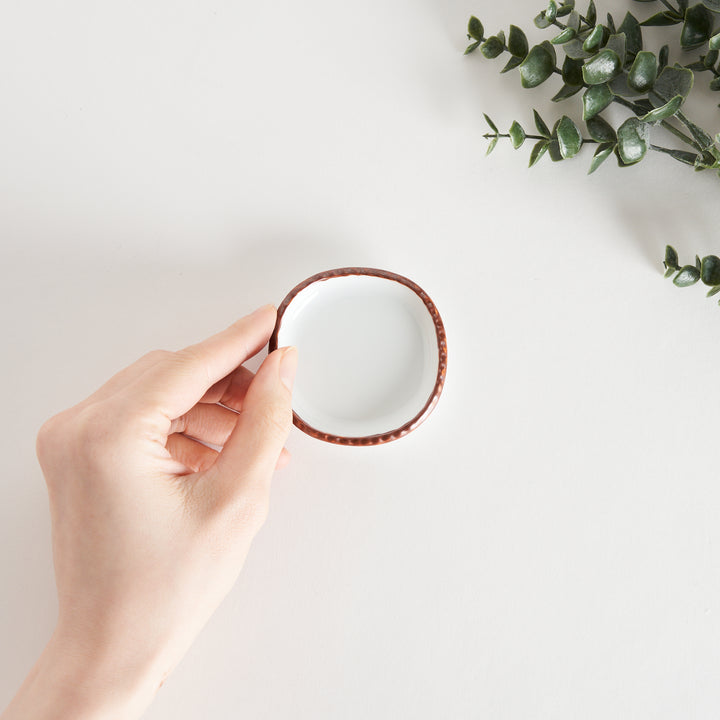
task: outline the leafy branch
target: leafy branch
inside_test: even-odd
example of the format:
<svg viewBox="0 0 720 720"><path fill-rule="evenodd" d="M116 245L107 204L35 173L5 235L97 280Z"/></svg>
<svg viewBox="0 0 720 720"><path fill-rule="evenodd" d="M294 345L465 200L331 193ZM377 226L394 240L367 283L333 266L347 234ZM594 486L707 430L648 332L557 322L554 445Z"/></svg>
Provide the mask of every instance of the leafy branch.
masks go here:
<svg viewBox="0 0 720 720"><path fill-rule="evenodd" d="M720 293L720 258L714 255L710 255L701 259L696 254L695 264L680 266L677 252L671 245L666 246L664 265L666 269L665 278L673 277L673 283L679 287L686 287L695 284L699 281L710 287L707 293L708 298Z"/></svg>
<svg viewBox="0 0 720 720"><path fill-rule="evenodd" d="M621 168L639 163L649 151L660 152L697 170L714 169L720 173L720 135L712 136L687 117L682 109L695 81L695 73L711 72L711 89L720 91L720 33L713 35L714 15L720 12L720 0L705 0L689 8L689 0L661 1L666 8L641 22L628 11L619 27L609 13L605 23L599 23L595 3L591 0L584 15L575 10L575 0L550 1L547 7L534 18L538 28L558 28L559 34L530 48L525 32L512 24L507 35L502 31L488 37L480 20L473 15L468 24L468 37L471 41L464 54L470 54L478 50L487 60L509 54L501 73L518 69L523 88L536 88L554 75L561 76L563 84L551 101L560 102L582 92L582 117L589 137L585 137L575 122L563 114L551 130L537 111L533 111L537 135L529 133L515 120L507 133L501 133L493 121L485 114L491 132L484 134L489 141L488 154L500 139L509 139L516 150L528 139L536 140L530 155L530 167L547 154L555 162L575 157L585 143L596 146L589 171L593 172L614 153ZM707 52L685 66L678 63L669 66L669 45L664 45L657 53L644 49L643 26L670 26L682 24L680 42L682 48L689 51L707 47ZM613 103L628 109L631 115L616 129L600 114ZM653 141L656 127L679 140L689 147L681 151ZM558 66L557 47L565 53L562 65Z"/></svg>

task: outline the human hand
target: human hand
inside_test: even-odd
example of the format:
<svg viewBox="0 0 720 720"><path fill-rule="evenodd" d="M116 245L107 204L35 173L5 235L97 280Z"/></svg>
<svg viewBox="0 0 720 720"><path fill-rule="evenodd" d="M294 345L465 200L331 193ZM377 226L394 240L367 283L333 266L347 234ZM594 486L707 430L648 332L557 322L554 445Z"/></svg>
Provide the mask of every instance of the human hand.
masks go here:
<svg viewBox="0 0 720 720"><path fill-rule="evenodd" d="M88 399L50 419L39 432L37 452L47 483L51 510L53 551L59 603L58 623L51 640L2 720L58 718L138 718L237 578L253 538L266 518L272 472L289 458L283 447L291 425L291 390L298 359L295 348L278 349L267 357L255 376L240 365L266 345L276 320L275 309L267 305L203 342L177 352L153 351L116 375ZM220 454L192 438L223 447Z"/></svg>

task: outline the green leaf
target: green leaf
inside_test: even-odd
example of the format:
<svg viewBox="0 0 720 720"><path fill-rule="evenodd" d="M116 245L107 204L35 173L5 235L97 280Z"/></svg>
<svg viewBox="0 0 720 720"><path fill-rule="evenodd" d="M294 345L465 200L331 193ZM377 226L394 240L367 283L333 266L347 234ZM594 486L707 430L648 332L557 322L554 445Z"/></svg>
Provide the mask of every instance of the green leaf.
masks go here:
<svg viewBox="0 0 720 720"><path fill-rule="evenodd" d="M525 132L521 125L515 120L508 131L514 148L517 149L521 147L525 140L526 136Z"/></svg>
<svg viewBox="0 0 720 720"><path fill-rule="evenodd" d="M548 127L541 117L539 113L535 110L533 110L534 116L535 125L540 135L544 137L549 139L551 137L551 133Z"/></svg>
<svg viewBox="0 0 720 720"><path fill-rule="evenodd" d="M616 28L615 23L613 17L611 13L607 13L606 20L607 27L611 35L616 33Z"/></svg>
<svg viewBox="0 0 720 720"><path fill-rule="evenodd" d="M716 13L720 13L720 0L703 0L703 4L712 11Z"/></svg>
<svg viewBox="0 0 720 720"><path fill-rule="evenodd" d="M720 258L714 255L710 255L703 258L701 262L701 279L704 284L710 286L715 286L720 285Z"/></svg>
<svg viewBox="0 0 720 720"><path fill-rule="evenodd" d="M536 27L540 29L544 29L549 27L553 24L546 18L545 11L540 12L534 19L534 23Z"/></svg>
<svg viewBox="0 0 720 720"><path fill-rule="evenodd" d="M658 69L660 73L668 64L669 54L669 47L667 44L662 46L658 54Z"/></svg>
<svg viewBox="0 0 720 720"><path fill-rule="evenodd" d="M475 51L479 46L481 43L478 41L475 42L470 44L466 49L464 53L464 55L468 55Z"/></svg>
<svg viewBox="0 0 720 720"><path fill-rule="evenodd" d="M517 57L524 59L528 52L528 42L525 33L519 28L514 25L510 25L508 39L508 48L511 54Z"/></svg>
<svg viewBox="0 0 720 720"><path fill-rule="evenodd" d="M711 297L715 295L719 292L720 292L720 285L716 285L716 286L712 288L708 291L706 295L707 297Z"/></svg>
<svg viewBox="0 0 720 720"><path fill-rule="evenodd" d="M711 81L710 86L709 86L712 91L715 91L720 90L720 77L716 77Z"/></svg>
<svg viewBox="0 0 720 720"><path fill-rule="evenodd" d="M582 89L583 85L571 85L563 84L560 90L551 98L552 102L558 102L566 99L576 94Z"/></svg>
<svg viewBox="0 0 720 720"><path fill-rule="evenodd" d="M561 45L566 43L572 40L576 37L577 33L573 28L567 27L561 31L558 35L551 39L550 43L557 45Z"/></svg>
<svg viewBox="0 0 720 720"><path fill-rule="evenodd" d="M667 270L666 271L664 274L664 278L668 278L673 275L676 271L672 268Z"/></svg>
<svg viewBox="0 0 720 720"><path fill-rule="evenodd" d="M663 153L684 164L691 166L696 167L698 162L702 158L698 153L681 150L671 149L660 147L655 147L654 149L659 152Z"/></svg>
<svg viewBox="0 0 720 720"><path fill-rule="evenodd" d="M604 38L605 30L602 25L597 25L586 38L582 44L582 49L587 52L591 52L599 48Z"/></svg>
<svg viewBox="0 0 720 720"><path fill-rule="evenodd" d="M482 24L480 20L475 16L471 16L468 25L468 33L470 37L480 42L484 40L484 29Z"/></svg>
<svg viewBox="0 0 720 720"><path fill-rule="evenodd" d="M589 6L585 14L586 22L591 26L595 25L597 18L597 12L594 0L590 0Z"/></svg>
<svg viewBox="0 0 720 720"><path fill-rule="evenodd" d="M605 143L598 146L597 150L595 152L589 168L588 174L594 173L601 164L612 154L616 146L612 143Z"/></svg>
<svg viewBox="0 0 720 720"><path fill-rule="evenodd" d="M698 271L702 270L701 269L701 260L699 256L697 255L696 254L695 260L695 264Z"/></svg>
<svg viewBox="0 0 720 720"><path fill-rule="evenodd" d="M609 37L605 45L605 49L615 51L621 62L621 66L624 66L626 55L626 40L624 34L617 33L609 36Z"/></svg>
<svg viewBox="0 0 720 720"><path fill-rule="evenodd" d="M643 47L642 29L639 22L632 14L628 12L618 30L619 35L625 33L626 41L626 52L631 55L635 55L641 51Z"/></svg>
<svg viewBox="0 0 720 720"><path fill-rule="evenodd" d="M681 47L685 49L693 49L701 46L708 41L712 34L714 19L713 15L707 7L700 3L689 8L685 13L685 20L681 34Z"/></svg>
<svg viewBox="0 0 720 720"><path fill-rule="evenodd" d="M720 57L720 51L710 49L706 55L701 58L704 68L710 69L714 66Z"/></svg>
<svg viewBox="0 0 720 720"><path fill-rule="evenodd" d="M534 146L531 152L529 163L529 167L533 167L547 151L550 144L550 140L539 140Z"/></svg>
<svg viewBox="0 0 720 720"><path fill-rule="evenodd" d="M681 113L678 113L678 119L684 124L700 147L704 150L712 147L714 143L713 138L701 128L691 121Z"/></svg>
<svg viewBox="0 0 720 720"><path fill-rule="evenodd" d="M521 83L524 88L532 88L541 84L551 76L555 68L555 59L547 49L545 45L541 44L533 47L520 65L519 68L521 79Z"/></svg>
<svg viewBox="0 0 720 720"><path fill-rule="evenodd" d="M557 129L557 136L560 152L564 159L570 158L575 156L579 151L582 144L582 136L579 129L569 117L563 115Z"/></svg>
<svg viewBox="0 0 720 720"><path fill-rule="evenodd" d="M583 42L577 38L567 43L563 46L563 50L568 57L575 59L586 59L592 57L594 53L592 52L586 52L583 48Z"/></svg>
<svg viewBox="0 0 720 720"><path fill-rule="evenodd" d="M599 85L593 85L587 89L583 96L583 119L586 121L594 117L608 106L613 100L613 95L607 84L601 84Z"/></svg>
<svg viewBox="0 0 720 720"><path fill-rule="evenodd" d="M520 65L522 61L522 58L515 56L511 56L506 64L501 71L501 74L512 70Z"/></svg>
<svg viewBox="0 0 720 720"><path fill-rule="evenodd" d="M639 51L628 74L627 82L630 87L639 92L644 93L652 88L657 77L658 69L658 62L656 57L652 52L646 51Z"/></svg>
<svg viewBox="0 0 720 720"><path fill-rule="evenodd" d="M655 14L641 23L642 26L667 26L679 24L682 20L682 17L678 17L676 14L669 11L664 11Z"/></svg>
<svg viewBox="0 0 720 720"><path fill-rule="evenodd" d="M614 144L617 138L614 128L604 119L598 115L587 120L586 124L590 137L594 140L600 143L612 143Z"/></svg>
<svg viewBox="0 0 720 720"><path fill-rule="evenodd" d="M604 49L593 58L586 63L583 68L583 75L584 81L590 85L598 85L607 82L621 72L622 64L618 55L612 49Z"/></svg>
<svg viewBox="0 0 720 720"><path fill-rule="evenodd" d="M720 33L712 36L709 41L709 48L712 50L720 50Z"/></svg>
<svg viewBox="0 0 720 720"><path fill-rule="evenodd" d="M640 118L641 121L647 123L658 122L667 118L675 114L683 103L684 99L681 95L677 95L664 105L656 108Z"/></svg>
<svg viewBox="0 0 720 720"><path fill-rule="evenodd" d="M673 280L674 284L679 287L686 287L694 284L698 282L700 278L700 271L693 265L687 265L682 268L678 274Z"/></svg>
<svg viewBox="0 0 720 720"><path fill-rule="evenodd" d="M618 140L618 154L620 158L625 165L632 165L642 160L646 155L649 145L649 126L635 117L630 117L619 128L617 132Z"/></svg>
<svg viewBox="0 0 720 720"><path fill-rule="evenodd" d="M551 23L554 22L557 16L558 6L555 0L549 0L547 8L545 11L545 16Z"/></svg>
<svg viewBox="0 0 720 720"><path fill-rule="evenodd" d="M566 57L563 63L561 74L564 82L568 85L575 86L581 86L583 83L583 78L582 74L583 62L569 57Z"/></svg>
<svg viewBox="0 0 720 720"><path fill-rule="evenodd" d="M504 50L504 44L498 36L491 36L482 44L480 49L483 56L489 59L493 59L499 56Z"/></svg>
<svg viewBox="0 0 720 720"><path fill-rule="evenodd" d="M486 122L492 131L497 134L499 131L497 127L490 117L486 114L484 112L484 118Z"/></svg>
<svg viewBox="0 0 720 720"><path fill-rule="evenodd" d="M694 80L694 75L692 71L678 67L665 67L656 79L652 91L647 95L653 106L658 107L665 104L678 94L686 98L692 88Z"/></svg>
<svg viewBox="0 0 720 720"><path fill-rule="evenodd" d="M624 71L619 74L608 83L610 89L614 95L629 98L636 98L645 94L631 87L628 83L628 74Z"/></svg>
<svg viewBox="0 0 720 720"><path fill-rule="evenodd" d="M563 160L562 154L560 153L559 146L557 139L552 139L548 145L548 153L550 157L553 162L558 162Z"/></svg>
<svg viewBox="0 0 720 720"><path fill-rule="evenodd" d="M679 258L676 250L672 246L668 245L666 247L664 264L666 268L675 270L679 270Z"/></svg>
<svg viewBox="0 0 720 720"><path fill-rule="evenodd" d="M490 140L486 153L486 155L490 155L496 146L498 142L498 137L496 136Z"/></svg>

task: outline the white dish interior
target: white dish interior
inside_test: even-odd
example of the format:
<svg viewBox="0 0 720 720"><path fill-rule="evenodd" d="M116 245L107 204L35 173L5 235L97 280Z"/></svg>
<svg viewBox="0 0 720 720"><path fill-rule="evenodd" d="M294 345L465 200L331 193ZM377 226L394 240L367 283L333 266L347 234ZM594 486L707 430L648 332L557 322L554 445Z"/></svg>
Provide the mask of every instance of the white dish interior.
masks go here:
<svg viewBox="0 0 720 720"><path fill-rule="evenodd" d="M318 431L342 437L363 437L390 432L401 427L419 414L433 393L438 370L439 354L436 331L433 319L425 304L412 289L396 281L368 275L349 275L315 282L298 293L285 310L278 333L278 346L296 345L299 353L299 364L294 388L293 409L301 419Z"/></svg>

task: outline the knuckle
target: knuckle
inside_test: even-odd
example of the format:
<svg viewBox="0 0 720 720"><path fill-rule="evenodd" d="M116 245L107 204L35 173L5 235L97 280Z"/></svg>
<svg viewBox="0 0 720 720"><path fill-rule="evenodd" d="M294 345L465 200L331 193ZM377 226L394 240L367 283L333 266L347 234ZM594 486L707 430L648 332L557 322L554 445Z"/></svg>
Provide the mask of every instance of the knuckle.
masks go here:
<svg viewBox="0 0 720 720"><path fill-rule="evenodd" d="M148 352L140 359L149 365L154 364L168 360L174 354L170 351L160 349L156 349Z"/></svg>

